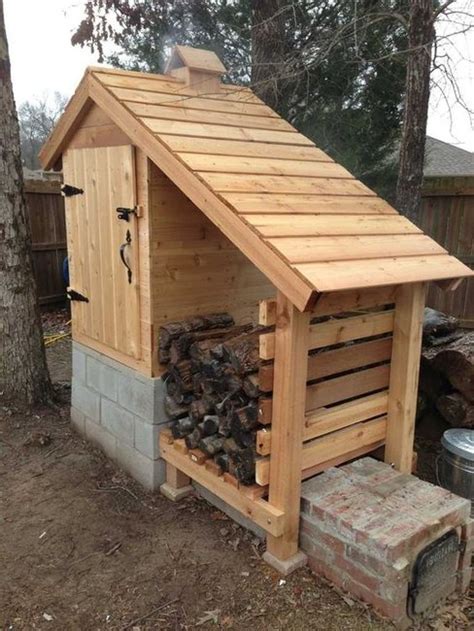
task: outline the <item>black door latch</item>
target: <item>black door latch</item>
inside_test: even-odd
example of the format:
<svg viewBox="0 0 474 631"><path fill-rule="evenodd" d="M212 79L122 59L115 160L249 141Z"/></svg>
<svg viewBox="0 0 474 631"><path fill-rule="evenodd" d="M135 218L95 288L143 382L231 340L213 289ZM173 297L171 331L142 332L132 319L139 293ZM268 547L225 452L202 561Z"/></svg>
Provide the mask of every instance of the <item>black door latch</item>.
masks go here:
<svg viewBox="0 0 474 631"><path fill-rule="evenodd" d="M68 289L66 293L69 300L74 301L79 301L89 303L89 299L83 295L73 289Z"/></svg>
<svg viewBox="0 0 474 631"><path fill-rule="evenodd" d="M70 197L76 195L82 194L84 193L83 189L78 188L74 186L68 184L64 184L61 188L61 191L64 197Z"/></svg>
<svg viewBox="0 0 474 631"><path fill-rule="evenodd" d="M118 207L116 209L118 219L120 220L124 220L128 222L129 222L131 213L132 214L136 214L137 213L137 209L136 207L132 208Z"/></svg>

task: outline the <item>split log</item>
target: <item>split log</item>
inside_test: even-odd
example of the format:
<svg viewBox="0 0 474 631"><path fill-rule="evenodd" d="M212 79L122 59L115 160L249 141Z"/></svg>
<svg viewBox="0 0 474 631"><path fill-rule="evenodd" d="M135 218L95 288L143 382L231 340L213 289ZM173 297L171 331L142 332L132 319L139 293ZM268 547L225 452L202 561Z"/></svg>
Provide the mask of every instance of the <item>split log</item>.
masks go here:
<svg viewBox="0 0 474 631"><path fill-rule="evenodd" d="M193 392L193 368L191 360L186 359L174 364L170 364L169 373L174 380L179 390L183 392Z"/></svg>
<svg viewBox="0 0 474 631"><path fill-rule="evenodd" d="M474 331L470 331L456 340L441 348L434 348L423 351L423 356L429 359L432 367L445 376L449 381L452 387L462 393L469 402L474 403Z"/></svg>
<svg viewBox="0 0 474 631"><path fill-rule="evenodd" d="M216 397L212 395L208 395L204 394L202 398L192 401L189 406L189 413L190 417L198 421L202 420L205 415L213 412L218 401Z"/></svg>
<svg viewBox="0 0 474 631"><path fill-rule="evenodd" d="M427 307L424 311L423 334L423 343L426 345L431 345L435 342L436 338L444 337L450 334L458 328L459 324L457 319L441 312Z"/></svg>
<svg viewBox="0 0 474 631"><path fill-rule="evenodd" d="M474 429L474 405L466 400L459 392L455 392L439 397L436 402L436 407L445 420L454 427L470 428Z"/></svg>
<svg viewBox="0 0 474 631"><path fill-rule="evenodd" d="M185 436L185 441L187 449L197 449L202 438L201 430L199 426L196 426L191 433Z"/></svg>
<svg viewBox="0 0 474 631"><path fill-rule="evenodd" d="M253 399L257 399L259 395L259 378L257 373L247 375L243 380L242 388L244 392L249 398Z"/></svg>
<svg viewBox="0 0 474 631"><path fill-rule="evenodd" d="M214 456L222 451L225 439L225 438L217 435L213 435L202 438L199 444L199 449L200 449L209 456Z"/></svg>
<svg viewBox="0 0 474 631"><path fill-rule="evenodd" d="M223 344L224 357L233 367L238 374L243 375L256 372L260 364L259 349L259 338L262 331L258 330L251 333L239 336L228 341Z"/></svg>
<svg viewBox="0 0 474 631"><path fill-rule="evenodd" d="M221 452L214 457L214 462L221 468L223 472L227 472L229 469L230 460L228 454L224 452Z"/></svg>
<svg viewBox="0 0 474 631"><path fill-rule="evenodd" d="M246 485L249 485L255 483L255 447L250 447L233 453L230 457L231 461L234 466L234 475L240 482Z"/></svg>
<svg viewBox="0 0 474 631"><path fill-rule="evenodd" d="M172 420L176 420L183 417L188 416L188 406L176 403L176 402L171 396L167 395L165 398L164 405L165 410L168 416Z"/></svg>
<svg viewBox="0 0 474 631"><path fill-rule="evenodd" d="M249 325L242 325L223 328L208 329L184 333L178 337L172 340L169 351L171 363L177 363L189 356L191 347L194 343L203 341L209 343L205 345L210 352L212 347L219 345L224 341L230 338L240 335L249 330Z"/></svg>
<svg viewBox="0 0 474 631"><path fill-rule="evenodd" d="M193 420L188 417L184 417L177 420L173 424L171 428L172 433L174 438L177 439L184 438L193 431L197 424Z"/></svg>
<svg viewBox="0 0 474 631"><path fill-rule="evenodd" d="M204 436L210 436L217 433L219 428L219 419L217 415L206 415L203 420L201 424L203 429Z"/></svg>

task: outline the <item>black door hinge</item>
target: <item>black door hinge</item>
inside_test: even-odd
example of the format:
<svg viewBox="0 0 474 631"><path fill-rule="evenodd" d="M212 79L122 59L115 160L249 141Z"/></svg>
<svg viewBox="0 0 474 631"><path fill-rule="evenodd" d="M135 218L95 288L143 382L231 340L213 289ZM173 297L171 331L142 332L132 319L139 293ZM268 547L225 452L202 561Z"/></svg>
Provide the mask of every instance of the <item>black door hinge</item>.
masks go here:
<svg viewBox="0 0 474 631"><path fill-rule="evenodd" d="M88 303L89 299L83 295L76 291L72 289L68 289L66 293L69 300L74 301L79 301Z"/></svg>
<svg viewBox="0 0 474 631"><path fill-rule="evenodd" d="M76 195L82 194L84 193L83 189L78 188L68 184L64 184L61 188L62 195L65 197L70 197Z"/></svg>
<svg viewBox="0 0 474 631"><path fill-rule="evenodd" d="M131 213L132 214L137 214L137 207L132 208L118 207L116 209L118 219L123 220L129 222Z"/></svg>

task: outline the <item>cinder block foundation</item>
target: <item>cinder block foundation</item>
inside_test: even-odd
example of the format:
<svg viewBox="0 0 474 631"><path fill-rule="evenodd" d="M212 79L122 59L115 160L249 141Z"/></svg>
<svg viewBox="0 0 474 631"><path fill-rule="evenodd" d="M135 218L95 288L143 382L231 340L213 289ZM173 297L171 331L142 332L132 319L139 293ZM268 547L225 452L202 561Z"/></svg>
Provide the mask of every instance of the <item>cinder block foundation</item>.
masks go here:
<svg viewBox="0 0 474 631"><path fill-rule="evenodd" d="M164 407L165 386L161 379L147 377L102 354L73 341L73 367L71 405L71 421L80 434L103 450L109 457L147 488L151 490L157 489L165 480L165 462L159 458L158 439L160 430L169 424Z"/></svg>
<svg viewBox="0 0 474 631"><path fill-rule="evenodd" d="M452 554L452 567L447 573L440 563L437 576L443 579L426 602L433 598L436 602L457 590L461 592L466 590L470 582L473 542L470 515L470 502L438 487L420 480L414 476L401 474L385 464L370 458L364 458L339 468L333 468L302 484L301 548L308 556L308 564L315 573L322 575L338 586L370 604L382 614L394 621L399 628L407 628L416 617L413 613L413 592L416 561L420 552L447 533L454 531L459 539Z"/></svg>

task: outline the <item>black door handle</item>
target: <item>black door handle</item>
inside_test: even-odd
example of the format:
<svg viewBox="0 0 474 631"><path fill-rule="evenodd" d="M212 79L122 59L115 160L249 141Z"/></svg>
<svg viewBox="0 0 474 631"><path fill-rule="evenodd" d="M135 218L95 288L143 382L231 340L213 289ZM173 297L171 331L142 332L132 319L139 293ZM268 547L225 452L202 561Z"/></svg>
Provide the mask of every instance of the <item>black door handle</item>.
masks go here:
<svg viewBox="0 0 474 631"><path fill-rule="evenodd" d="M127 270L128 283L130 284L132 281L132 271L128 262L125 256L125 249L130 246L132 241L130 232L131 231L127 230L126 235L126 241L120 247L119 253L121 260Z"/></svg>

